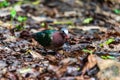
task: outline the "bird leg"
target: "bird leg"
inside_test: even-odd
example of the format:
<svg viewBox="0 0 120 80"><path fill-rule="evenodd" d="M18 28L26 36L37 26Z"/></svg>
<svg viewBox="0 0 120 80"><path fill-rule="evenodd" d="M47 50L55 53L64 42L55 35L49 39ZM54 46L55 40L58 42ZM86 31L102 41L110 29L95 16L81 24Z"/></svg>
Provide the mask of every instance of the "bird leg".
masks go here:
<svg viewBox="0 0 120 80"><path fill-rule="evenodd" d="M62 46L63 50L65 50L67 52L69 52L71 50L71 46L67 41L65 44L64 42L63 48Z"/></svg>

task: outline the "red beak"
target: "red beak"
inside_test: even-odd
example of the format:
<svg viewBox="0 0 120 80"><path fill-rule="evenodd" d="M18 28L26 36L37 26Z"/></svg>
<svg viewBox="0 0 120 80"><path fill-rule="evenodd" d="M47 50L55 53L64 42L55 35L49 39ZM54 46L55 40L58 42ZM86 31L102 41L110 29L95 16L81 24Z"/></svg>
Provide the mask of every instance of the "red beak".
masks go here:
<svg viewBox="0 0 120 80"><path fill-rule="evenodd" d="M71 36L67 35L66 34L65 39L69 39L70 37Z"/></svg>

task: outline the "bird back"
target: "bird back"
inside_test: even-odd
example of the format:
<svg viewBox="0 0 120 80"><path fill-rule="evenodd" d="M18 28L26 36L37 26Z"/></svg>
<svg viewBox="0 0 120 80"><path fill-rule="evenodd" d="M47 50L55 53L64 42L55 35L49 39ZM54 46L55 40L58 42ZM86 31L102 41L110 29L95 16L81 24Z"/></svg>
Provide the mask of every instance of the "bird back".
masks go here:
<svg viewBox="0 0 120 80"><path fill-rule="evenodd" d="M34 39L40 44L44 47L50 46L51 44L52 39L51 41L51 39L52 35L57 31L55 30L45 30L34 34Z"/></svg>

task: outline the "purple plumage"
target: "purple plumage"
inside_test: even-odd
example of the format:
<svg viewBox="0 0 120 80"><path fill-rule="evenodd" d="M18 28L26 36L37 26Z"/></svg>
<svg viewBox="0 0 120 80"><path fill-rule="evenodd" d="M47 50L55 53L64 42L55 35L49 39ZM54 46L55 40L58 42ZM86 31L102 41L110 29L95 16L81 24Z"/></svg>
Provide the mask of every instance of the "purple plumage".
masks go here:
<svg viewBox="0 0 120 80"><path fill-rule="evenodd" d="M64 36L59 32L57 32L53 34L52 39L52 45L55 47L60 47L64 44L66 40Z"/></svg>

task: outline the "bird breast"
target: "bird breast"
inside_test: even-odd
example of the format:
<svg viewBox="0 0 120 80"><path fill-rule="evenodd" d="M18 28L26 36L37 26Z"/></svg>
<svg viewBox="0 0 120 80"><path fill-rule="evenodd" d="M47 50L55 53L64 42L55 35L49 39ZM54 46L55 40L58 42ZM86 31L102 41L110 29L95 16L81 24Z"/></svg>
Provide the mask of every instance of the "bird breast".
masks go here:
<svg viewBox="0 0 120 80"><path fill-rule="evenodd" d="M52 39L52 45L55 47L60 47L64 44L65 40L63 36L62 36L60 32L57 32L53 34Z"/></svg>

